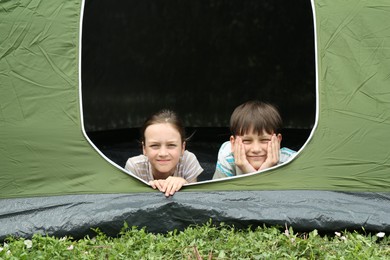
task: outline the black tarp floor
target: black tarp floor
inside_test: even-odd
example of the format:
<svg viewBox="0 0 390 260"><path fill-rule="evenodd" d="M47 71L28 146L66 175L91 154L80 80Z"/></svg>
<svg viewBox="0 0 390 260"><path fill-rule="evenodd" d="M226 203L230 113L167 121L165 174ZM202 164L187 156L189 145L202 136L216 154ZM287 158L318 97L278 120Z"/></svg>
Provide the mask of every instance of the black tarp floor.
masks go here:
<svg viewBox="0 0 390 260"><path fill-rule="evenodd" d="M182 230L190 225L206 223L211 220L216 224L222 222L240 228L254 227L263 225L283 227L287 225L293 227L295 231L311 231L315 229L321 232L330 232L348 230L360 230L364 227L364 232L390 232L390 211L389 207L390 195L386 193L361 192L301 191L236 191L214 192L180 192L168 198L157 192L147 193L117 194L94 194L25 198L6 199L0 200L0 242L8 236L31 238L36 233L58 237L69 236L78 239L88 234L94 235L92 228L98 228L107 235L116 236L122 228L125 221L130 226L145 227L149 232L160 233L175 230Z"/></svg>
<svg viewBox="0 0 390 260"><path fill-rule="evenodd" d="M11 235L21 237L30 237L37 233L60 237L69 235L77 239L91 233L92 228L98 228L108 235L116 236L125 222L132 226L146 227L148 231L158 233L183 229L189 225L205 223L211 219L214 223L222 222L239 228L254 227L263 225L282 226L291 226L297 231L309 231L316 229L321 232L349 230L363 230L367 232L389 232L390 215L389 208L390 195L386 193L370 192L346 192L307 190L263 191L236 191L180 192L171 197L167 198L158 192L118 194L89 194L6 199L0 200L0 241ZM138 130L134 129L90 133L89 136L106 156L119 165L123 166L129 156L138 155L141 151L138 141ZM194 152L205 170L199 181L212 178L218 149L223 141L228 139L228 131L224 129L197 129L187 148ZM290 129L284 131L284 146L297 150L303 145L311 131ZM155 221L157 219L165 221Z"/></svg>
<svg viewBox="0 0 390 260"><path fill-rule="evenodd" d="M193 134L191 138L187 143L187 149L196 155L204 171L199 177L197 181L202 181L211 179L214 172L217 159L218 149L223 142L229 140L229 130L226 128L187 128L186 131L188 136ZM140 139L139 130L134 128L135 129L124 129L87 133L91 140L101 151L105 155L119 166L124 167L127 159L130 157L138 155L142 152L139 141ZM282 146L298 151L307 139L310 134L311 129L284 129L282 132L283 135Z"/></svg>

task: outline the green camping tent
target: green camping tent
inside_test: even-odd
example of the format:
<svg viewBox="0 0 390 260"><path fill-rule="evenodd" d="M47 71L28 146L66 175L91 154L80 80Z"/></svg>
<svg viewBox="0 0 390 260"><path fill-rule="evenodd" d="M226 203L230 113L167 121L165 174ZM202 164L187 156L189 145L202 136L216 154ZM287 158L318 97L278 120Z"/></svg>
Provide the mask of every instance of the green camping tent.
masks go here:
<svg viewBox="0 0 390 260"><path fill-rule="evenodd" d="M287 224L299 229L339 230L364 228L368 230L390 231L390 99L390 38L389 17L390 3L384 0L362 1L338 1L316 0L312 2L315 22L317 78L317 101L316 122L310 137L293 161L260 174L188 186L171 198L166 198L140 181L130 176L119 166L109 160L90 141L83 128L81 72L80 65L83 2L78 0L60 1L23 1L4 1L0 3L0 87L0 236L3 240L7 235L30 236L34 233L81 236L90 232L90 227L99 227L107 233L116 233L126 220L129 225L145 226L156 232L182 228L192 223L204 223L210 219L232 223L238 226L262 224Z"/></svg>

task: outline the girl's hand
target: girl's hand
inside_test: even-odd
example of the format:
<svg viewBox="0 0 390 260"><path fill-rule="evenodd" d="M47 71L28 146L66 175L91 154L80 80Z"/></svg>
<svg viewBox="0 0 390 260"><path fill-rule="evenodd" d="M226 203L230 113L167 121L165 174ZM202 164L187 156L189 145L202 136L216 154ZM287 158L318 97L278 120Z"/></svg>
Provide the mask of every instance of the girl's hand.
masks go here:
<svg viewBox="0 0 390 260"><path fill-rule="evenodd" d="M184 184L188 183L184 178L180 177L173 177L171 176L164 180L160 179L161 180L154 180L149 182L154 189L158 188L161 192L164 192L166 197L172 196L175 192L180 190Z"/></svg>
<svg viewBox="0 0 390 260"><path fill-rule="evenodd" d="M280 140L274 133L271 138L271 141L268 142L267 151L267 157L263 164L261 166L259 170L261 170L269 168L275 165L279 162L280 142Z"/></svg>
<svg viewBox="0 0 390 260"><path fill-rule="evenodd" d="M256 172L254 171L256 171L252 165L251 165L247 159L245 151L245 148L241 138L237 136L234 141L234 147L232 148L234 156L236 166L244 173Z"/></svg>
<svg viewBox="0 0 390 260"><path fill-rule="evenodd" d="M148 183L152 186L153 189L157 189L161 191L163 188L165 181L164 179L161 179L157 180L153 180Z"/></svg>

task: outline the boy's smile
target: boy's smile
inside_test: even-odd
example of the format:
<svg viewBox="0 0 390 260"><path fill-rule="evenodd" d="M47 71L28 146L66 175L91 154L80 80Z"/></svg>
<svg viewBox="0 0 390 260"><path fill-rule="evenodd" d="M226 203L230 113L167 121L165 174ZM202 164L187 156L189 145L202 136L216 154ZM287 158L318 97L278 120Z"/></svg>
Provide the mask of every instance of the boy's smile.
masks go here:
<svg viewBox="0 0 390 260"><path fill-rule="evenodd" d="M249 158L255 161L258 160L264 160L265 156L251 156L247 155L247 158Z"/></svg>

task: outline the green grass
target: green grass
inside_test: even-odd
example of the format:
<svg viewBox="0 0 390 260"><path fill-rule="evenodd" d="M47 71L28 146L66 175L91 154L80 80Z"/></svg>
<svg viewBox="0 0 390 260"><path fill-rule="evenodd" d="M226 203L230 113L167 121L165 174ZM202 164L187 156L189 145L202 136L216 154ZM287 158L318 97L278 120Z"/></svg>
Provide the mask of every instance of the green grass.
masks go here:
<svg viewBox="0 0 390 260"><path fill-rule="evenodd" d="M70 237L57 238L48 236L34 235L31 240L22 238L7 238L0 246L0 259L198 259L332 259L390 259L390 236L381 234L364 234L357 232L342 232L331 235L319 235L316 230L309 233L296 233L290 228L285 230L274 227L260 227L253 229L240 230L223 224L216 226L210 222L202 226L191 226L183 231L175 231L164 234L154 234L135 227L130 228L126 225L117 237L109 237L95 228L96 236L92 238L88 237L78 240L74 240Z"/></svg>

